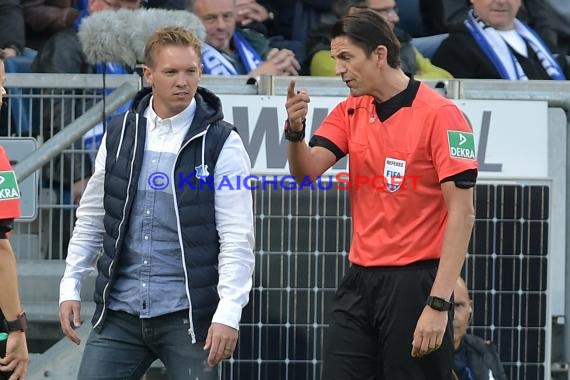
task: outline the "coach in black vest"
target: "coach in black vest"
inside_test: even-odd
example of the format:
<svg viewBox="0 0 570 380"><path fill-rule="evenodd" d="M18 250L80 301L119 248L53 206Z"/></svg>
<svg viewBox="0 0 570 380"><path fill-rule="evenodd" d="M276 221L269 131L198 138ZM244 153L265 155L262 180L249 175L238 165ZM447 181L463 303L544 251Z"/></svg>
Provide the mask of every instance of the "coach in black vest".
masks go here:
<svg viewBox="0 0 570 380"><path fill-rule="evenodd" d="M220 100L211 92L198 86L201 73L199 40L183 28L165 28L154 33L146 44L144 75L151 88L142 90L135 98L132 109L111 122L97 156L94 173L86 189L77 212L77 221L69 247L66 270L60 286L60 315L63 332L77 344L80 339L73 330L80 322L80 289L82 280L97 262L98 273L94 298L97 306L92 320L94 329L88 339L78 375L80 379L110 378L139 379L157 357L163 362L171 379L201 378L218 379L218 363L232 355L236 345L242 309L248 302L254 264L252 198L247 186L239 186L238 181L250 174L250 162L242 142L232 125L223 121Z"/></svg>

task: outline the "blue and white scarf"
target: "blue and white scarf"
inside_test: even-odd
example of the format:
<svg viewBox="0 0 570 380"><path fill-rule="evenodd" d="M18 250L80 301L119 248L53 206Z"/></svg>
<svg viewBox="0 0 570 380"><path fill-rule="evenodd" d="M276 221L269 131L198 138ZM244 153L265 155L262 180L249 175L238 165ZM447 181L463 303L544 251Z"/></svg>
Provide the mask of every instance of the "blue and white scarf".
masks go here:
<svg viewBox="0 0 570 380"><path fill-rule="evenodd" d="M221 75L239 75L233 64L219 51L210 45L205 43L202 52L202 61L204 69L204 74ZM262 62L260 56L246 39L236 31L232 37L232 42L247 73L248 73L257 68Z"/></svg>
<svg viewBox="0 0 570 380"><path fill-rule="evenodd" d="M482 20L474 15L473 10L471 10L468 15L465 24L478 44L491 61L503 79L520 80L528 80L528 78L506 42L494 28L488 25ZM535 52L547 74L554 80L564 80L566 79L561 68L541 39L537 36L535 32L515 18L515 30Z"/></svg>

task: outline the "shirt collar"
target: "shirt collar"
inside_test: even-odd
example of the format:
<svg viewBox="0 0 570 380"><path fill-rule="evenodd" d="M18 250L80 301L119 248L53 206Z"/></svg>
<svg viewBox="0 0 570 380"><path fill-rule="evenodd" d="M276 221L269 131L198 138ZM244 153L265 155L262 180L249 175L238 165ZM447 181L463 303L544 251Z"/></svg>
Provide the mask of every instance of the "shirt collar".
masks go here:
<svg viewBox="0 0 570 380"><path fill-rule="evenodd" d="M153 101L153 97L152 95L149 104L144 114L147 119L152 121L150 124L150 131L152 131L159 126L166 125L170 126L173 130L177 130L184 127L188 126L188 121L193 120L197 107L196 102L194 97L190 104L182 111L176 115L172 117L164 119L160 118L155 112L152 107Z"/></svg>

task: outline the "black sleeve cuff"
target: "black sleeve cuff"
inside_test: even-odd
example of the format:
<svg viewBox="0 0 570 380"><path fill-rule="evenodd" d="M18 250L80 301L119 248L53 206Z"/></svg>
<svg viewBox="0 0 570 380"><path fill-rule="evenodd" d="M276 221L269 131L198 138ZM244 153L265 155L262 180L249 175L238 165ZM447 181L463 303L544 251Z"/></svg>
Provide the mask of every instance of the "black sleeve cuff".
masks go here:
<svg viewBox="0 0 570 380"><path fill-rule="evenodd" d="M309 142L309 147L313 147L317 146L325 148L332 152L336 157L337 161L343 158L346 154L336 145L330 140L326 138L317 135L313 135Z"/></svg>
<svg viewBox="0 0 570 380"><path fill-rule="evenodd" d="M465 189L474 187L476 183L477 175L477 169L469 169L456 174L449 177L444 178L440 183L448 182L450 181L454 181L456 186L460 188L464 188Z"/></svg>

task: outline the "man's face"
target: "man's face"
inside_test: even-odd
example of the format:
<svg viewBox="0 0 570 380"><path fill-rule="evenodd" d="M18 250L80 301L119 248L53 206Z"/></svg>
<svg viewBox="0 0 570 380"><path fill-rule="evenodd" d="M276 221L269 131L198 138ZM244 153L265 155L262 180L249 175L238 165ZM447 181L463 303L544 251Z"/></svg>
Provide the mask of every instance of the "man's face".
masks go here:
<svg viewBox="0 0 570 380"><path fill-rule="evenodd" d="M230 42L236 26L235 10L233 0L197 0L194 7L194 12L202 21L205 27L207 34L207 43L219 50L230 52Z"/></svg>
<svg viewBox="0 0 570 380"><path fill-rule="evenodd" d="M126 9L136 9L140 8L140 1L135 1L113 0L89 0L88 7L89 5L89 13L93 14L92 13L105 10L117 10L125 8Z"/></svg>
<svg viewBox="0 0 570 380"><path fill-rule="evenodd" d="M200 58L193 47L186 46L162 46L155 51L153 57L153 67L144 66L144 77L148 84L151 85L153 92L153 108L159 117L164 118L168 118L174 116L184 110L191 102L196 92L201 75L201 69Z"/></svg>
<svg viewBox="0 0 570 380"><path fill-rule="evenodd" d="M377 66L378 62L378 58L376 54L372 54L368 57L362 48L355 44L346 36L340 36L335 38L331 42L331 55L335 61L336 69L336 74L340 76L350 90L351 95L356 96L369 95L374 88L374 82L370 79L378 76Z"/></svg>
<svg viewBox="0 0 570 380"><path fill-rule="evenodd" d="M468 327L472 309L471 302L468 292L462 279L457 281L454 291L454 318L453 322L455 347L457 347L464 336Z"/></svg>
<svg viewBox="0 0 570 380"><path fill-rule="evenodd" d="M397 11L396 4L395 0L367 0L367 5L369 9L375 12L388 21L393 31L395 25L400 21Z"/></svg>
<svg viewBox="0 0 570 380"><path fill-rule="evenodd" d="M514 20L518 11L521 6L521 0L471 0L475 14L481 18L484 21L496 29L501 30L509 30L514 29Z"/></svg>

